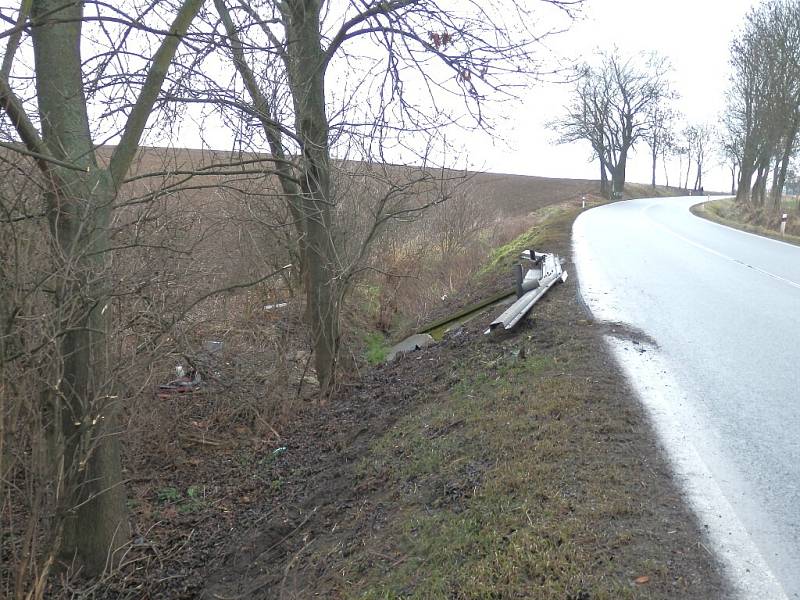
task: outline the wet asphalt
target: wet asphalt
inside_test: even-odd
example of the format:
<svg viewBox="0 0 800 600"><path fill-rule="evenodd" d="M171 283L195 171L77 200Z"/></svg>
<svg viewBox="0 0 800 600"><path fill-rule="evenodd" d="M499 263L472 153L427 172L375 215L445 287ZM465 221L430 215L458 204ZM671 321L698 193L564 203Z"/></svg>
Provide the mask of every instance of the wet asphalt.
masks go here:
<svg viewBox="0 0 800 600"><path fill-rule="evenodd" d="M671 379L677 382L684 401L690 403L697 422L687 443L694 444L718 486L789 598L800 598L800 247L740 232L694 216L688 208L702 199L694 198L635 199L585 211L576 221L573 232L583 249L575 255L580 276L591 271L591 287L581 289L586 303L597 318L624 322L647 333L657 344Z"/></svg>

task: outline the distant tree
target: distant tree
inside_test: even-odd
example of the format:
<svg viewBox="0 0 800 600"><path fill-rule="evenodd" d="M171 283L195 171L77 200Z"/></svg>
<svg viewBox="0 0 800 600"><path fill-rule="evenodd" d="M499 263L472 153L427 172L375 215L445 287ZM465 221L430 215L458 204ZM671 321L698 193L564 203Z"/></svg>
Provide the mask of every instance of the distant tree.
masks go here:
<svg viewBox="0 0 800 600"><path fill-rule="evenodd" d="M673 142L674 134L673 130L678 114L671 103L677 98L677 94L670 89L665 94L649 106L648 115L649 124L646 139L651 155L651 186L654 190L656 186L656 173L658 160L670 152L670 147Z"/></svg>
<svg viewBox="0 0 800 600"><path fill-rule="evenodd" d="M684 131L684 136L687 141L689 164L690 166L692 160L696 166L696 173L693 188L696 191L703 189L703 183L702 179L707 155L714 137L714 131L712 127L705 124L699 125L691 125ZM687 187L688 185L688 175L687 177Z"/></svg>
<svg viewBox="0 0 800 600"><path fill-rule="evenodd" d="M740 137L733 134L729 125L725 122L720 132L720 140L717 147L723 162L728 166L731 174L731 195L736 194L736 187L738 178L738 174L742 159L742 141Z"/></svg>
<svg viewBox="0 0 800 600"><path fill-rule="evenodd" d="M665 183L666 187L670 185L669 170L669 163L673 157L677 155L678 153L677 137L674 129L667 129L662 135L659 147L658 157L661 161L664 173ZM680 185L680 181L678 181L678 186Z"/></svg>
<svg viewBox="0 0 800 600"><path fill-rule="evenodd" d="M610 197L609 180L610 165L608 147L610 143L610 136L607 130L610 125L612 107L608 81L599 73L584 64L579 73L571 101L567 109L567 115L549 126L560 133L559 143L568 143L578 141L589 141L593 153L592 158L598 160L600 169L601 194L606 197Z"/></svg>
<svg viewBox="0 0 800 600"><path fill-rule="evenodd" d="M601 183L611 177L611 192L623 192L628 158L638 142L649 139L655 146L657 155L666 122L666 105L673 94L668 76L670 68L666 59L654 53L641 57L625 57L616 50L598 54L594 62L581 65L578 70L575 86L564 116L549 125L560 134L558 142L588 141L601 168ZM604 184L604 193L609 194Z"/></svg>
<svg viewBox="0 0 800 600"><path fill-rule="evenodd" d="M736 146L741 148L737 200L763 205L766 201L767 189L771 172L771 198L774 207L779 205L790 162L797 149L797 139L800 128L800 2L796 0L771 0L753 9L748 15L742 30L732 44L730 61L732 69L725 122L729 137L737 139Z"/></svg>

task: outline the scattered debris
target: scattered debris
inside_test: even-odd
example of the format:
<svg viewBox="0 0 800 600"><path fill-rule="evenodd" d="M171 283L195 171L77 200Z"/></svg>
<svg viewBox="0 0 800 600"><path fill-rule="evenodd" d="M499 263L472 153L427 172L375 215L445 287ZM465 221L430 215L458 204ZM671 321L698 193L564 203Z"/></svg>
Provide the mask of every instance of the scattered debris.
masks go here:
<svg viewBox="0 0 800 600"><path fill-rule="evenodd" d="M280 302L282 303L270 304L264 306L264 310L267 311L284 308L288 306L290 304L287 302Z"/></svg>
<svg viewBox="0 0 800 600"><path fill-rule="evenodd" d="M183 377L176 380L171 381L166 384L160 385L158 387L157 396L160 398L166 398L177 395L181 395L189 393L196 393L202 386L202 380L188 377Z"/></svg>
<svg viewBox="0 0 800 600"><path fill-rule="evenodd" d="M531 262L532 266L523 277L521 264L515 265L515 272L517 280L517 293L518 299L494 321L484 333L489 334L502 325L504 330L510 330L525 316L539 299L556 283L567 281L567 272L562 269L560 257L552 253L538 253L532 250L526 250L520 254L520 258Z"/></svg>
<svg viewBox="0 0 800 600"><path fill-rule="evenodd" d="M389 351L386 358L386 362L390 362L395 359L398 355L415 351L429 346L435 342L435 340L430 334L424 333L413 335L394 346Z"/></svg>
<svg viewBox="0 0 800 600"><path fill-rule="evenodd" d="M180 364L175 367L176 378L166 384L159 385L156 395L160 398L166 398L178 395L197 392L203 384L200 374L196 369L190 368L188 372Z"/></svg>

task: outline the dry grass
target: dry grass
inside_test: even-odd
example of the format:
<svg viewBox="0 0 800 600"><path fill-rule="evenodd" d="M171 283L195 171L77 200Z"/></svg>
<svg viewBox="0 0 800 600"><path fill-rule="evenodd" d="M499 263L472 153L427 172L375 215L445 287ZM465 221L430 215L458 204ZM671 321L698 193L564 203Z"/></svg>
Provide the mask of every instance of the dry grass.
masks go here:
<svg viewBox="0 0 800 600"><path fill-rule="evenodd" d="M742 205L731 199L722 199L708 202L692 207L692 212L696 215L734 228L794 244L800 245L800 215L797 211L797 201L787 201L781 211L748 205ZM780 234L780 212L786 212L788 216L785 235Z"/></svg>

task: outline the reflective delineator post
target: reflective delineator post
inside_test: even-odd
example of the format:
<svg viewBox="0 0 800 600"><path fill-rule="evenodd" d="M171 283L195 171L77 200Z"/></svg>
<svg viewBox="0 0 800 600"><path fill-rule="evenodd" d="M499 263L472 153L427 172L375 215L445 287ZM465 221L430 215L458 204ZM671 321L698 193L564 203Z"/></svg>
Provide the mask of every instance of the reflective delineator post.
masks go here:
<svg viewBox="0 0 800 600"><path fill-rule="evenodd" d="M780 227L780 231L782 238L785 234L786 225L788 218L788 214L784 213L783 212L781 219Z"/></svg>

